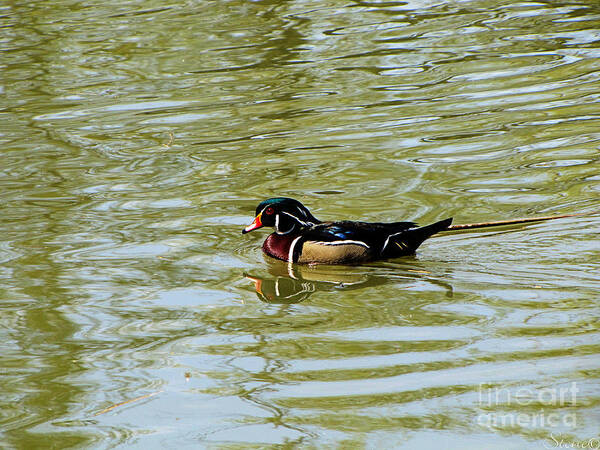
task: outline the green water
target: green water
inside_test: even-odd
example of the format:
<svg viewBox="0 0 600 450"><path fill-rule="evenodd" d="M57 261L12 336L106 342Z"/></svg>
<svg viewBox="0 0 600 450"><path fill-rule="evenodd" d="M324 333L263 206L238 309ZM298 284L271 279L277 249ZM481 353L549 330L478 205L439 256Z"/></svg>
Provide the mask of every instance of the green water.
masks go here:
<svg viewBox="0 0 600 450"><path fill-rule="evenodd" d="M0 446L4 448L457 448L556 448L600 438L600 94L600 8L594 1L408 1L404 2L260 1L87 2L56 0L0 3L0 339ZM413 220L423 224L452 216L457 223L580 212L591 214L530 225L441 235L426 242L416 256L359 267L291 267L264 257L259 248L267 233L240 234L260 200L281 195L298 198L320 219Z"/></svg>

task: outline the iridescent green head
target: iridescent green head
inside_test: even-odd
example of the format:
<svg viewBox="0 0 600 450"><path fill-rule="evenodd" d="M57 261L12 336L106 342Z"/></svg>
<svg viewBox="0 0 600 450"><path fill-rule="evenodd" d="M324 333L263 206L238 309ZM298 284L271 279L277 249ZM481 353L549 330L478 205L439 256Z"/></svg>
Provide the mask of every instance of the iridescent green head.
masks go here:
<svg viewBox="0 0 600 450"><path fill-rule="evenodd" d="M298 201L290 198L279 197L265 200L258 205L256 209L256 216L253 222L242 231L243 234L265 226L274 227L277 234L286 234L298 229L311 226L321 222L313 216L307 208Z"/></svg>

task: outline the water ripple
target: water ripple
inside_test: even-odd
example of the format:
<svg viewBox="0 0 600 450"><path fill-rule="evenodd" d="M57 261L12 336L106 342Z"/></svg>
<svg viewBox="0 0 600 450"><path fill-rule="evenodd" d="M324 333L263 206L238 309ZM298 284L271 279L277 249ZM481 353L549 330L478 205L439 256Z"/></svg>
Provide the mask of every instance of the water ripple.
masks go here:
<svg viewBox="0 0 600 450"><path fill-rule="evenodd" d="M3 29L0 121L2 202L0 214L1 335L3 344L2 428L7 446L203 446L396 447L427 448L443 434L447 447L525 447L553 444L549 437L561 433L583 441L597 433L594 408L598 403L598 168L598 8L585 1L533 3L415 1L338 3L326 0L302 0L294 2L121 2L117 5L33 2L1 6ZM359 267L293 267L261 255L262 231L240 236L260 199L282 195L300 198L319 218L429 222L452 216L457 224L573 211L591 214L543 223L440 235L425 242L416 256ZM548 402L538 394L574 384L581 390L575 403ZM528 394L529 404L487 401L487 388ZM575 415L576 423L552 427L540 414ZM502 414L538 420L524 424L485 422ZM136 403L130 400L161 391L160 395Z"/></svg>

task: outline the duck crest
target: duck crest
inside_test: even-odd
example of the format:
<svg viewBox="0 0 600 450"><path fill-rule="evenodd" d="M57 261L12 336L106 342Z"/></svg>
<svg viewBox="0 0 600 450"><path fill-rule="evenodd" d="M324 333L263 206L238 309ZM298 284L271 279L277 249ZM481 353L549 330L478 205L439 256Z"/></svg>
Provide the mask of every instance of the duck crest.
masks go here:
<svg viewBox="0 0 600 450"><path fill-rule="evenodd" d="M300 237L300 234L296 233L283 234L271 233L263 243L263 251L268 255L285 261L289 261L289 256L290 249L295 240Z"/></svg>

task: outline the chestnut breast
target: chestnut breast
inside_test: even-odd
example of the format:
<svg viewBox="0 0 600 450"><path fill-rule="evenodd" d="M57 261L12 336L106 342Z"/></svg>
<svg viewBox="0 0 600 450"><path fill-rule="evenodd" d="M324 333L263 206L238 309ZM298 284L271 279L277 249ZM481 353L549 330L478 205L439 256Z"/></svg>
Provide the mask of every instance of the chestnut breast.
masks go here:
<svg viewBox="0 0 600 450"><path fill-rule="evenodd" d="M281 260L288 261L290 248L295 239L299 237L297 233L281 234L273 233L267 237L263 244L263 251L268 255Z"/></svg>

